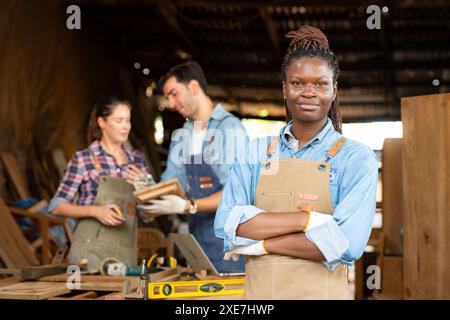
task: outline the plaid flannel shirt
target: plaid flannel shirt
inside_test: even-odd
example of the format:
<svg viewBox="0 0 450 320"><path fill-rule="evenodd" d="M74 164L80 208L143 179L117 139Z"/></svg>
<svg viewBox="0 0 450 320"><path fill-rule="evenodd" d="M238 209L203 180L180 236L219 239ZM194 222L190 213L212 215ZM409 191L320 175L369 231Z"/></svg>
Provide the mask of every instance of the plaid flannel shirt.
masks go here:
<svg viewBox="0 0 450 320"><path fill-rule="evenodd" d="M146 173L150 172L144 156L142 152L124 147L128 160L127 164L119 165L113 156L107 153L101 146L98 141L94 141L88 148L77 152L75 154L69 162L66 168L65 174L56 192L49 205L49 211L52 212L54 208L62 202L69 202L73 203L76 200L76 204L81 205L92 205L97 194L99 183L99 174L96 170L95 165L92 158L91 153L96 157L102 169L101 174L114 177L123 177L127 169L131 164L135 164L139 169ZM75 198L78 193L78 197L77 201Z"/></svg>

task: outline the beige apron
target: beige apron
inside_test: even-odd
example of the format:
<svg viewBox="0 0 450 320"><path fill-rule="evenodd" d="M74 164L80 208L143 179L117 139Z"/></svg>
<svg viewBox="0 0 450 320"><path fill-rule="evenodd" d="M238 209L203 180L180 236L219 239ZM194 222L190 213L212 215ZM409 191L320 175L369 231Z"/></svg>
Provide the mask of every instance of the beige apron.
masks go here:
<svg viewBox="0 0 450 320"><path fill-rule="evenodd" d="M348 286L347 267L342 265L333 272L329 271L322 262L272 254L262 256L248 256L246 265L245 294L245 299L352 299ZM345 140L343 136L328 152L326 161L309 161L294 159L271 159L278 143L278 138L273 139L267 150L267 157L263 165L255 196L255 206L270 212L292 212L311 209L322 213L333 214L333 207L330 195L329 179L330 173L329 161L338 151Z"/></svg>
<svg viewBox="0 0 450 320"><path fill-rule="evenodd" d="M88 259L88 270L98 269L102 260L108 257L115 257L120 261L130 265L137 265L137 220L135 212L135 201L132 193L134 190L132 186L122 178L100 175L98 193L93 205L115 204L120 208L126 220L123 224L115 227L111 227L104 225L94 218L87 218L79 219L78 225L74 234L74 238L68 256L68 262L71 264L78 264L81 259ZM95 157L91 155L97 171L100 174L101 170L100 165Z"/></svg>

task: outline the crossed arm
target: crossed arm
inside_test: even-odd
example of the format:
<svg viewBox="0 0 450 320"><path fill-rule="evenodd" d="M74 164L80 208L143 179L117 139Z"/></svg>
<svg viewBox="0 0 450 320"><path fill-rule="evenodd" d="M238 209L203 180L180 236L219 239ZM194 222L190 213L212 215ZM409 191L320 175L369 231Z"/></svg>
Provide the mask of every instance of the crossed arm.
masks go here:
<svg viewBox="0 0 450 320"><path fill-rule="evenodd" d="M303 232L308 222L308 213L304 212L282 212L278 213L270 212L265 212L257 215L251 219L239 225L236 231L237 236L258 240L264 240L264 246L269 253L289 256L318 261L324 260L325 258L319 249L307 238Z"/></svg>

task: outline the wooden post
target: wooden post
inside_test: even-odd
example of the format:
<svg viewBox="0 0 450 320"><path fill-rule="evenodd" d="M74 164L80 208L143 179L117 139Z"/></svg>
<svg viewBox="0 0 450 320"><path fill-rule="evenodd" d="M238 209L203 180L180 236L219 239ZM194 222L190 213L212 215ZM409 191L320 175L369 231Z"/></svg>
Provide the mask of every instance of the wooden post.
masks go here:
<svg viewBox="0 0 450 320"><path fill-rule="evenodd" d="M449 199L450 187L450 94L438 94L434 95L405 98L401 102L403 129L403 179L404 213L404 271L405 299L450 299L450 203Z"/></svg>
<svg viewBox="0 0 450 320"><path fill-rule="evenodd" d="M403 242L401 230L403 226L403 201L402 178L402 139L385 139L383 146L382 159L382 194L383 198L382 207L383 231L385 235L385 250L384 254L389 255L403 255Z"/></svg>

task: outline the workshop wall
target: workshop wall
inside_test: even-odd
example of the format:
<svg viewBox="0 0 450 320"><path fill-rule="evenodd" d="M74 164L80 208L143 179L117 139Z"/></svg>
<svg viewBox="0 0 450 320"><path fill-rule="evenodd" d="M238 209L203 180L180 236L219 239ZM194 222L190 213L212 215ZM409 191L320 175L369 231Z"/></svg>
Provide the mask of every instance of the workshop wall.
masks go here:
<svg viewBox="0 0 450 320"><path fill-rule="evenodd" d="M95 30L78 30L68 30L66 26L67 15L64 7L54 2L3 0L0 15L0 118L0 152L12 152L23 172L35 158L37 149L43 152L59 147L63 148L68 159L75 151L86 147L86 129L89 112L98 96L110 92L115 92L114 74L117 68L111 54L103 43L102 38L96 35Z"/></svg>

